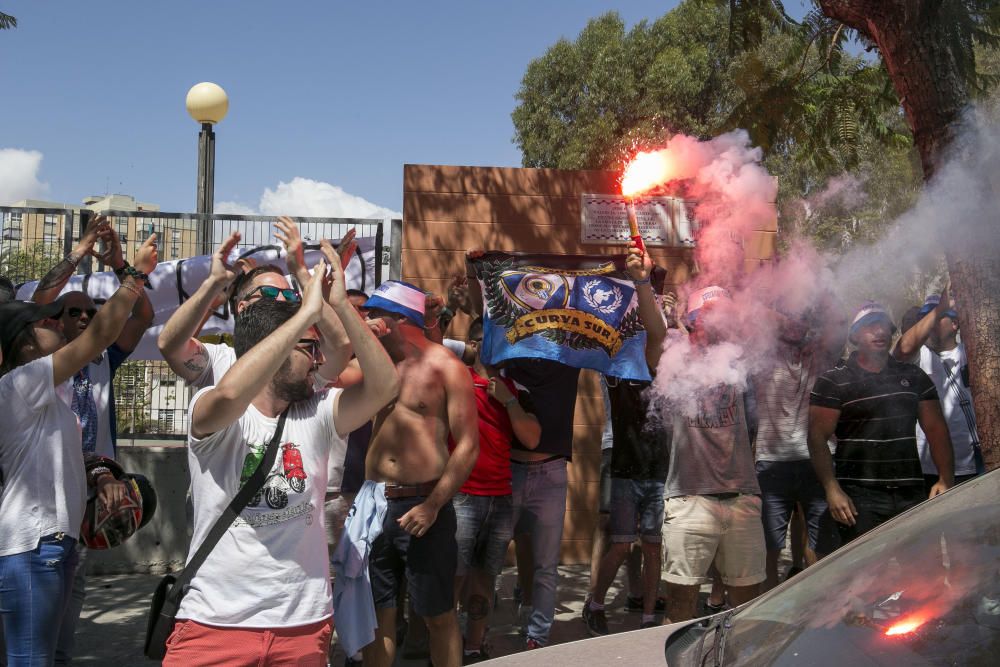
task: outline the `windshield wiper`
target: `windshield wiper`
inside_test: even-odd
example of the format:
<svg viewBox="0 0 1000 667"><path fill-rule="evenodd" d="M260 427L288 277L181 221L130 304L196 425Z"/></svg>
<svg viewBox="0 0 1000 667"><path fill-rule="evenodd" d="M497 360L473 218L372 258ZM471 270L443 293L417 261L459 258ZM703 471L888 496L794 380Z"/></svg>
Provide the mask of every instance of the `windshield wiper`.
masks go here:
<svg viewBox="0 0 1000 667"><path fill-rule="evenodd" d="M714 655L714 662L712 663L714 667L722 667L724 662L725 648L725 641L729 631L733 627L731 620L735 610L731 610L720 619L716 627L715 640L713 644L712 652Z"/></svg>

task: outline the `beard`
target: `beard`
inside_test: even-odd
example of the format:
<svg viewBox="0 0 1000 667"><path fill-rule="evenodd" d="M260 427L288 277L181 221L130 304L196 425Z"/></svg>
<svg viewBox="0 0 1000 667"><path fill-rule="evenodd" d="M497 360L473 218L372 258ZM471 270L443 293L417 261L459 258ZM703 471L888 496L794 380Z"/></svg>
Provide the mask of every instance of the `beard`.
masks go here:
<svg viewBox="0 0 1000 667"><path fill-rule="evenodd" d="M291 403L306 400L312 397L315 392L311 381L308 377L296 379L290 376L290 362L286 359L272 380L272 388L276 398Z"/></svg>

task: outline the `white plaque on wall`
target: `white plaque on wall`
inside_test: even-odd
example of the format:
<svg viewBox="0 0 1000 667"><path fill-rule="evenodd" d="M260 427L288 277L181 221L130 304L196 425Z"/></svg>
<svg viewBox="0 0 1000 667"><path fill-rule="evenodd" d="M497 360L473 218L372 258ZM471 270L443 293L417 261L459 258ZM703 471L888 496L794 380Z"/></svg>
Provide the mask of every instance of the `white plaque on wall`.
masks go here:
<svg viewBox="0 0 1000 667"><path fill-rule="evenodd" d="M639 231L646 245L653 247L694 247L697 223L688 216L685 201L672 197L638 197L633 199ZM628 224L624 195L582 194L581 243L627 245L631 238Z"/></svg>

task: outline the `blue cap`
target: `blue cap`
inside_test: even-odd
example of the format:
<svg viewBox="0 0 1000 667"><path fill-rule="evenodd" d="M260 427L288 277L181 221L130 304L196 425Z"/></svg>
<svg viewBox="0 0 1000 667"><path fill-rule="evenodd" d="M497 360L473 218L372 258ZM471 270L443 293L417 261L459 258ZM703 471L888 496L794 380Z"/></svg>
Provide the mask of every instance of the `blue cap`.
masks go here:
<svg viewBox="0 0 1000 667"><path fill-rule="evenodd" d="M364 304L362 308L371 309L379 309L398 314L407 318L420 327L424 327L424 310L426 299L425 293L415 286L401 281L390 280L383 283L377 288Z"/></svg>

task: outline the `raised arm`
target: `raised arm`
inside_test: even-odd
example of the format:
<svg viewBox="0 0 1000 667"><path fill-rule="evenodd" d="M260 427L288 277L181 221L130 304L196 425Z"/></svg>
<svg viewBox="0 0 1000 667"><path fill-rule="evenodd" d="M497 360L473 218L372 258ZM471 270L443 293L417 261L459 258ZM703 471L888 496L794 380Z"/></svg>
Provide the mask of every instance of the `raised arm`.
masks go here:
<svg viewBox="0 0 1000 667"><path fill-rule="evenodd" d="M116 341L127 318L144 288L145 280L132 275L125 275L119 288L103 306L83 333L74 340L55 352L53 356L54 382L58 385L70 378L99 354ZM143 274L150 274L157 265L156 237L153 233L136 252L135 269Z"/></svg>
<svg viewBox="0 0 1000 667"><path fill-rule="evenodd" d="M892 352L893 356L899 360L907 360L917 353L927 340L938 321L950 307L949 286L947 285L940 295L940 300L936 307L929 312L901 336Z"/></svg>
<svg viewBox="0 0 1000 667"><path fill-rule="evenodd" d="M926 437L930 450L931 457L939 473L939 479L932 487L929 494L930 499L954 486L954 450L951 442L947 423L944 419L939 399L930 400L921 400L918 405L918 421Z"/></svg>
<svg viewBox="0 0 1000 667"><path fill-rule="evenodd" d="M322 307L326 264L321 261L315 268L312 276L306 287L301 306L296 314L240 357L218 383L204 394L195 404L191 417L191 434L197 438L202 438L227 427L243 415L252 400L271 379L287 358L292 349L306 331L318 321Z"/></svg>
<svg viewBox="0 0 1000 667"><path fill-rule="evenodd" d="M852 500L842 490L835 476L833 460L827 443L835 431L841 410L811 405L809 409L809 422L807 443L811 461L819 481L824 489L831 514L836 521L848 525L854 525L857 512Z"/></svg>
<svg viewBox="0 0 1000 667"><path fill-rule="evenodd" d="M136 348L142 337L154 320L154 312L152 304L144 289L134 305L131 315L125 324L116 342L119 349L126 353L130 353ZM99 237L108 246L104 253L93 253L101 262L112 269L116 276L121 280L128 264L124 258L120 240L114 229L109 226L99 233Z"/></svg>
<svg viewBox="0 0 1000 667"><path fill-rule="evenodd" d="M50 303L56 299L84 257L91 254L101 232L108 228L107 218L103 216L96 216L91 218L79 242L67 256L48 271L38 283L32 298L37 303Z"/></svg>
<svg viewBox="0 0 1000 667"><path fill-rule="evenodd" d="M193 295L184 302L165 323L157 341L160 352L172 370L187 382L193 382L203 374L209 363L209 358L204 346L196 337L215 304L224 296L226 290L237 277L237 269L227 263L228 255L240 239L240 232L233 232L216 250L212 257L210 275L198 288Z"/></svg>
<svg viewBox="0 0 1000 667"><path fill-rule="evenodd" d="M322 316L317 325L322 336L321 345L325 360L323 365L318 370L318 375L327 380L336 380L351 359L353 352L349 338L340 319L329 305L324 303ZM275 224L275 235L283 244L286 250L286 262L290 271L300 285L305 285L309 279L309 274L305 264L303 243L297 224L290 217L280 216ZM344 253L347 257L335 256L327 260L331 265L335 264L343 268L349 260L349 253L353 244L354 229L346 234L337 250Z"/></svg>
<svg viewBox="0 0 1000 667"><path fill-rule="evenodd" d="M633 240L629 245L626 263L626 271L636 286L639 316L647 335L645 352L646 362L653 369L657 368L663 349L663 345L667 335L667 326L661 311L656 301L650 278L653 269L653 265L649 255L639 248Z"/></svg>
<svg viewBox="0 0 1000 667"><path fill-rule="evenodd" d="M331 263L330 279L329 306L339 319L353 347L361 377L352 374L353 384L344 390L334 403L334 422L340 435L345 436L367 422L383 407L396 397L399 387L398 375L390 357L369 327L347 298L344 273L333 248L325 240L320 243L323 254Z"/></svg>

